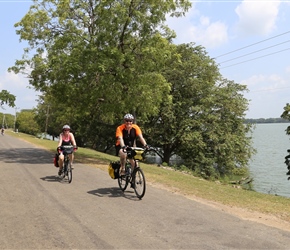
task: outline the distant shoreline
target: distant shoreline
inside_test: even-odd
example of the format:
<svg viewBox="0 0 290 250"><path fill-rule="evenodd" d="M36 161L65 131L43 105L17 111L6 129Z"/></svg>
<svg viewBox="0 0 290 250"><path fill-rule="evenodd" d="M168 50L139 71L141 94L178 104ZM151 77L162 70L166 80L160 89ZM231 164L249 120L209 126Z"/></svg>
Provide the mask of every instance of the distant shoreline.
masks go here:
<svg viewBox="0 0 290 250"><path fill-rule="evenodd" d="M256 119L248 118L246 120L245 118L245 123L251 123L255 124L262 123L290 123L290 121L282 118L260 118Z"/></svg>

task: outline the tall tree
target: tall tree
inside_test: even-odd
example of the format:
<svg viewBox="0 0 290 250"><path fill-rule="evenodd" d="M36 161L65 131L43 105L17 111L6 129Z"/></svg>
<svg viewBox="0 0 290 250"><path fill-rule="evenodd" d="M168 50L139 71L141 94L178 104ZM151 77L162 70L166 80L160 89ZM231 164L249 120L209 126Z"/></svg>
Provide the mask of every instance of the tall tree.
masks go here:
<svg viewBox="0 0 290 250"><path fill-rule="evenodd" d="M161 102L170 90L170 85L160 72L166 60L171 54L169 43L175 34L163 24L168 14L177 17L184 14L191 5L189 1L170 0L166 1L160 0L125 0L121 1L109 0L71 0L45 0L39 1L35 0L29 11L16 26L21 39L28 41L29 45L25 52L22 60L17 60L15 66L9 69L15 72L27 73L32 86L45 94L49 92L58 103L66 107L64 111L73 110L76 119L82 119L86 121L86 127L91 129L98 125L96 121L106 123L116 123L124 113L129 111L145 117L156 113ZM26 69L32 69L29 73Z"/></svg>
<svg viewBox="0 0 290 250"><path fill-rule="evenodd" d="M242 93L246 90L245 86L233 82L222 78L220 74L217 66L213 60L207 56L204 48L190 44L184 44L176 47L176 58L167 61L167 66L164 72L164 76L171 85L172 103L166 102L163 103L158 116L152 117L151 122L146 125L146 131L151 141L157 142L159 146L163 149L163 160L168 163L172 155L176 154L182 157L187 166L205 177L214 176L221 174L229 174L237 167L245 167L253 152L250 139L247 135L250 129L250 125L243 125L244 118L248 105L248 101L243 97Z"/></svg>

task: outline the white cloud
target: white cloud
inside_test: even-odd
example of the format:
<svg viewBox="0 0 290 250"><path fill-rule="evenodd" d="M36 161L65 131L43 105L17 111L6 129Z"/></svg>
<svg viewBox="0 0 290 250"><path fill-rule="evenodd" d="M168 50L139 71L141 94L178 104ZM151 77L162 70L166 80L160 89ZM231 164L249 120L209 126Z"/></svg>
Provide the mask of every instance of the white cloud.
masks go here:
<svg viewBox="0 0 290 250"><path fill-rule="evenodd" d="M171 29L175 31L177 35L176 43L180 44L181 43L186 43L193 42L197 44L197 45L201 45L207 48L215 48L227 42L228 40L228 28L226 24L221 21L212 22L210 18L204 15L200 15L200 12L193 8L186 14L186 17L176 19L167 18L167 23Z"/></svg>
<svg viewBox="0 0 290 250"><path fill-rule="evenodd" d="M28 82L28 78L27 80L23 75L19 74L10 73L6 72L5 74L0 77L0 91L2 90L6 90L16 97L16 103L15 101L16 106L20 109L29 109L33 108L37 106L37 101L35 100L39 97L38 96L40 93L32 89ZM14 110L15 109L11 108L5 106L5 112L13 114Z"/></svg>
<svg viewBox="0 0 290 250"><path fill-rule="evenodd" d="M262 0L250 1L246 1L244 0L235 10L239 18L239 22L237 24L237 32L243 35L249 36L254 35L267 35L271 33L276 27L275 23L276 23L279 11L280 0L274 1L266 1Z"/></svg>
<svg viewBox="0 0 290 250"><path fill-rule="evenodd" d="M209 18L202 17L200 20L200 26L198 26L192 34L193 37L195 37L195 40L202 45L207 48L215 48L226 43L227 43L228 39L227 26L223 23L219 21L211 23L210 22ZM208 21L206 23L204 19Z"/></svg>
<svg viewBox="0 0 290 250"><path fill-rule="evenodd" d="M282 77L276 74L266 75L261 74L252 76L247 79L243 80L242 83L247 85L250 92L244 95L249 101L249 109L246 115L247 118L268 118L272 117L275 118L280 117L283 111L283 108L288 101L289 83Z"/></svg>
<svg viewBox="0 0 290 250"><path fill-rule="evenodd" d="M16 74L7 72L1 77L0 81L0 85L1 89L7 89L5 90L16 88L22 88L26 86L27 84L27 79L26 79L22 76L18 74Z"/></svg>
<svg viewBox="0 0 290 250"><path fill-rule="evenodd" d="M247 85L249 90L255 92L263 92L269 94L274 93L272 92L277 92L284 88L288 88L289 84L287 80L286 80L282 77L276 74L272 74L270 75L254 75L249 78L242 81L241 82L242 84Z"/></svg>

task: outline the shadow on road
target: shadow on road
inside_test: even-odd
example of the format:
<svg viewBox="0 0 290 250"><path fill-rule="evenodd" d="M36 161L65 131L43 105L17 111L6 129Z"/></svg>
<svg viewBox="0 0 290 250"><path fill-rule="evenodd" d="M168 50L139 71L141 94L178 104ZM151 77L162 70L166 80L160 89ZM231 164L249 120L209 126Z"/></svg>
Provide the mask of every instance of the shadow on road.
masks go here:
<svg viewBox="0 0 290 250"><path fill-rule="evenodd" d="M118 188L117 187L114 187L110 188L102 188L94 190L88 191L87 193L101 197L105 197L103 196L110 197L118 197L123 196L123 192Z"/></svg>
<svg viewBox="0 0 290 250"><path fill-rule="evenodd" d="M115 198L119 197L123 197L127 199L134 200L139 200L136 196L133 190L127 190L124 192L121 191L119 187L113 187L111 188L101 188L94 190L89 191L86 193L90 194L95 195L99 197L111 197Z"/></svg>
<svg viewBox="0 0 290 250"><path fill-rule="evenodd" d="M43 180L43 181L54 182L60 182L61 180L58 176L54 175L50 176L47 176L39 178Z"/></svg>
<svg viewBox="0 0 290 250"><path fill-rule="evenodd" d="M0 152L0 161L7 163L13 163L34 164L39 164L43 163L47 164L50 161L53 166L53 160L54 154L51 153L42 149L32 148L17 148L13 149L9 148L11 149L1 149Z"/></svg>

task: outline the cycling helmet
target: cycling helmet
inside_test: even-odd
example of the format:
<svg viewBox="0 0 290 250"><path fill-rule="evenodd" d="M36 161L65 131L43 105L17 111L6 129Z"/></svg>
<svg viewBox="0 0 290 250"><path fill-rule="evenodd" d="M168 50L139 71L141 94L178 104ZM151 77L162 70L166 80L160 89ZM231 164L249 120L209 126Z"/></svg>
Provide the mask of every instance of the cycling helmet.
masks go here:
<svg viewBox="0 0 290 250"><path fill-rule="evenodd" d="M65 129L69 129L70 131L70 126L68 125L64 125L62 129L64 130Z"/></svg>
<svg viewBox="0 0 290 250"><path fill-rule="evenodd" d="M128 115L127 113L124 117L125 120L134 120L134 116L133 115L128 113Z"/></svg>

